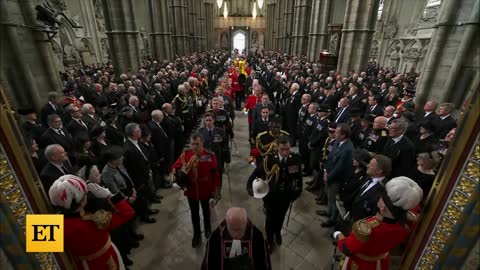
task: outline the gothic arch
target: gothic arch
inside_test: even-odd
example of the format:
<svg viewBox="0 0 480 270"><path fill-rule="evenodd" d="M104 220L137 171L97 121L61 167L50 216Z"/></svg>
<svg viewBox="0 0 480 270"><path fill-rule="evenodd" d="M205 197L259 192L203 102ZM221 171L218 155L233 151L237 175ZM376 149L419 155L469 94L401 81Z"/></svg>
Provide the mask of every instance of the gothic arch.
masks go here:
<svg viewBox="0 0 480 270"><path fill-rule="evenodd" d="M396 68L398 71L399 66L402 56L402 52L404 48L404 44L402 40L398 39L394 39L396 40L391 41L388 47L387 46L387 51L386 55L384 59L383 66L392 66Z"/></svg>

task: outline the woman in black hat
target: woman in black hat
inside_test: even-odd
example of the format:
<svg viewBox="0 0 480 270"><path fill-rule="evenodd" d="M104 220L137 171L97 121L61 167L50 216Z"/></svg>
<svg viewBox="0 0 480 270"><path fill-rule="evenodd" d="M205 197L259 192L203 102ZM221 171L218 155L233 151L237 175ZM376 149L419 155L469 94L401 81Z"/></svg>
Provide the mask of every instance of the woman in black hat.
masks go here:
<svg viewBox="0 0 480 270"><path fill-rule="evenodd" d="M105 128L100 126L95 126L90 133L90 138L92 142L91 150L97 157L101 157L107 148L108 147L108 143L107 143L105 138L106 138ZM103 168L104 162L105 161L99 160L100 169L101 168Z"/></svg>
<svg viewBox="0 0 480 270"><path fill-rule="evenodd" d="M106 135L105 139L108 145L117 145L122 146L125 140L124 136L123 131L119 126L117 122L118 121L118 117L117 113L113 112L106 114L103 119L106 123L106 127L105 131Z"/></svg>
<svg viewBox="0 0 480 270"><path fill-rule="evenodd" d="M367 178L367 166L373 156L366 150L364 149L356 149L353 154L353 171L351 177L342 184L339 194L342 201L346 210L349 211L351 207L352 202L356 195L355 191L364 184Z"/></svg>
<svg viewBox="0 0 480 270"><path fill-rule="evenodd" d="M426 121L420 125L419 133L413 142L414 142L415 148L417 154L426 152L430 152L437 149L434 149L436 144L437 139L435 137L435 125L430 121Z"/></svg>
<svg viewBox="0 0 480 270"><path fill-rule="evenodd" d="M97 156L93 153L91 149L92 143L89 138L86 134L80 133L75 139L74 152L73 154L75 158L76 162L76 163L74 167L74 171L76 171L84 166L88 165L92 165L97 163Z"/></svg>

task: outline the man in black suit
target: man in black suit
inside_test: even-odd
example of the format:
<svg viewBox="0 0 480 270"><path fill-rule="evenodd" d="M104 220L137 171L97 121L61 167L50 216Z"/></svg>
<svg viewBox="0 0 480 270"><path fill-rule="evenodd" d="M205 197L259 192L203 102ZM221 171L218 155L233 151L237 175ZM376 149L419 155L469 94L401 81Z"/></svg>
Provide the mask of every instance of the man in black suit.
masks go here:
<svg viewBox="0 0 480 270"><path fill-rule="evenodd" d="M270 111L268 107L266 107L261 109L260 118L256 118L253 123L252 126L250 137L250 141L252 145L255 145L255 140L258 134L265 131L269 130L270 116L269 118L270 112Z"/></svg>
<svg viewBox="0 0 480 270"><path fill-rule="evenodd" d="M24 117L22 117L24 121L21 125L21 128L23 133L26 138L30 138L36 140L34 141L39 141L39 140L41 136L46 130L46 129L42 124L37 122L37 115L33 109L21 109L17 112Z"/></svg>
<svg viewBox="0 0 480 270"><path fill-rule="evenodd" d="M338 215L338 210L336 204L336 197L340 189L341 185L345 179L349 178L353 172L353 144L350 138L351 131L349 125L341 122L335 130L335 143L332 150L328 155L324 165L324 175L323 180L327 187L328 206L327 211L318 211L320 215L328 217L328 220L322 223L322 227L330 227L334 225Z"/></svg>
<svg viewBox="0 0 480 270"><path fill-rule="evenodd" d="M457 126L456 121L451 115L452 110L453 112L453 104L449 103L444 103L439 105L438 113L438 117L434 122L435 127L437 132L436 133L437 137L440 138L444 138L450 130L451 130Z"/></svg>
<svg viewBox="0 0 480 270"><path fill-rule="evenodd" d="M392 160L392 169L391 178L402 176L406 176L412 178L414 170L411 169L416 167L416 161L415 148L413 142L404 135L408 127L408 123L401 119L396 119L391 122L388 132L390 137L387 141L385 145L383 150L383 154L388 157Z"/></svg>
<svg viewBox="0 0 480 270"><path fill-rule="evenodd" d="M270 101L269 96L267 93L263 93L261 98L261 102L256 104L254 108L254 114L253 112L254 120L262 118L261 112L264 108L268 108L271 115L272 117L275 112L275 108L274 104Z"/></svg>
<svg viewBox="0 0 480 270"><path fill-rule="evenodd" d="M69 106L67 109L67 113L69 113L71 118L70 122L66 125L66 128L70 134L75 137L80 136L85 133L88 137L88 134L89 130L87 125L82 119L83 114L82 113L80 109L76 106Z"/></svg>
<svg viewBox="0 0 480 270"><path fill-rule="evenodd" d="M350 102L348 98L345 97L340 99L339 104L340 105L337 111L337 114L334 121L336 123L346 123L350 118L350 108L351 110L349 103Z"/></svg>
<svg viewBox="0 0 480 270"><path fill-rule="evenodd" d="M63 113L61 109L63 105L63 96L61 93L57 92L49 92L48 95L49 102L41 109L40 116L41 123L46 127L48 127L48 119L47 119L50 114L55 114L59 116L63 119Z"/></svg>
<svg viewBox="0 0 480 270"><path fill-rule="evenodd" d="M83 122L85 122L89 130L94 130L92 129L96 126L100 126L102 125L102 121L100 117L96 114L96 110L94 106L92 104L86 103L81 107L82 113L82 118Z"/></svg>
<svg viewBox="0 0 480 270"><path fill-rule="evenodd" d="M160 198L154 194L154 191L150 189L148 182L151 176L151 171L148 156L148 152L138 141L141 137L141 131L140 126L136 123L129 123L125 128L125 134L128 138L124 145L124 164L128 173L134 182L135 188L137 192L137 200L141 199L156 203L160 203ZM148 215L158 213L157 209L148 209L146 212L138 213L142 221L148 223L153 223L157 221Z"/></svg>
<svg viewBox="0 0 480 270"><path fill-rule="evenodd" d="M302 95L299 90L299 84L294 82L291 86L290 91L291 95L286 105L286 110L285 114L288 131L290 135L290 143L293 148L296 144L296 133L295 131L297 127L299 109L301 108L301 97Z"/></svg>
<svg viewBox="0 0 480 270"><path fill-rule="evenodd" d="M383 115L383 108L379 103L381 99L381 97L377 95L373 96L368 96L368 106L366 110L364 115L372 115L379 116Z"/></svg>
<svg viewBox="0 0 480 270"><path fill-rule="evenodd" d="M71 154L73 157L73 141L72 137L68 131L63 127L61 118L55 114L50 114L47 119L49 128L44 132L40 138L39 144L41 148L45 148L49 145L54 144L59 144L64 148L66 152Z"/></svg>
<svg viewBox="0 0 480 270"><path fill-rule="evenodd" d="M420 127L420 126L426 123L427 122L434 122L437 120L438 116L435 112L438 106L437 102L432 100L428 100L424 105L423 109L424 113L420 115L418 115L416 122L416 126L418 131Z"/></svg>
<svg viewBox="0 0 480 270"><path fill-rule="evenodd" d="M351 108L357 108L362 110L362 111L366 110L364 108L365 105L362 101L363 98L362 95L358 93L358 87L354 85L352 85L349 90L348 97L349 95L349 103Z"/></svg>
<svg viewBox="0 0 480 270"><path fill-rule="evenodd" d="M151 114L151 119L148 123L148 127L151 132L151 141L160 160L160 175L156 177L160 182L162 188L171 188L172 185L164 178L168 173L168 160L171 155L170 139L167 132L162 125L164 119L164 115L162 111L158 110L154 110Z"/></svg>
<svg viewBox="0 0 480 270"><path fill-rule="evenodd" d="M169 121L164 121L165 125L161 125L164 127L164 130L168 130L167 135L169 135L169 138L173 139L173 158L169 160L169 169L175 160L177 160L183 150L184 145L183 130L182 124L180 118L174 114L172 105L170 103L166 103L162 106L162 110L164 113L164 117Z"/></svg>
<svg viewBox="0 0 480 270"><path fill-rule="evenodd" d="M349 205L351 220L353 222L375 215L378 211L377 204L381 194L380 192L381 188L385 185L388 180L386 177L390 174L392 166L392 161L387 157L383 155L375 155L370 161L367 167L367 174L369 177L354 194L351 207Z"/></svg>
<svg viewBox="0 0 480 270"><path fill-rule="evenodd" d="M45 192L48 194L50 188L54 181L66 174L72 174L74 173L71 165L68 159L67 153L61 145L57 144L51 144L46 147L45 152L45 156L48 161L44 166L40 173L40 178L42 182Z"/></svg>

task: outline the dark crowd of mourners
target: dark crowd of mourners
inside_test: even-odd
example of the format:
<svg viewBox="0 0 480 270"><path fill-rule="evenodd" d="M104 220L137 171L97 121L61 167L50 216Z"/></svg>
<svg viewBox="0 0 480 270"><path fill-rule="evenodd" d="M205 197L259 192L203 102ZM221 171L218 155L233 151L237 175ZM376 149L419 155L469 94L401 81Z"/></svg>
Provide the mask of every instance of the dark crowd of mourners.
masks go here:
<svg viewBox="0 0 480 270"><path fill-rule="evenodd" d="M407 74L370 62L365 71L349 71L348 75L326 70L318 63L269 51L252 52L246 57L237 51L232 54L221 50L213 50L176 58L172 61L143 59L141 69L117 75L112 65L87 66L64 75L64 92L50 92L45 105L38 114L32 109L17 110L22 117L21 128L29 144L31 156L46 192L57 211L65 215L65 246L72 256L78 269L124 269L134 263L128 256L145 236L138 232L138 223L155 223L158 211L151 204L159 204L163 198L157 191L175 186L183 190L189 204L193 229L192 247L199 247L202 241L199 211L202 207L205 237L209 239L202 269L272 269L269 255L282 241L281 230L291 204L302 194L304 176L314 176L305 189L316 195L316 204L328 206L326 211L318 210L317 214L325 217L322 227L332 227L337 230L333 235L341 252L346 255L345 269L388 269L389 252L406 240L415 225L416 217L427 204L439 164L455 134L456 121L451 115L454 109L452 104L431 100L422 105L413 103L418 75L413 68ZM248 121L251 152L248 161L255 169L247 181L247 193L264 200L266 238L248 219L244 208L231 208L220 226L212 232L210 222L210 208L219 201L224 173L229 173L231 157L230 149L235 137L233 130L235 111L243 111ZM299 153L294 153L290 148L298 145Z"/></svg>

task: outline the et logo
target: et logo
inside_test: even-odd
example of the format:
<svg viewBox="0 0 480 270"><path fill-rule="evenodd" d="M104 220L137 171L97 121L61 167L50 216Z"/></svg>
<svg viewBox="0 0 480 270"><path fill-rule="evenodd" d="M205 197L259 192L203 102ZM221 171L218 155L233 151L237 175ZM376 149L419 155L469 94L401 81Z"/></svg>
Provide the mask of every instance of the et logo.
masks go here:
<svg viewBox="0 0 480 270"><path fill-rule="evenodd" d="M26 217L26 252L64 252L64 220L63 215L34 214L33 214L28 214Z"/></svg>

